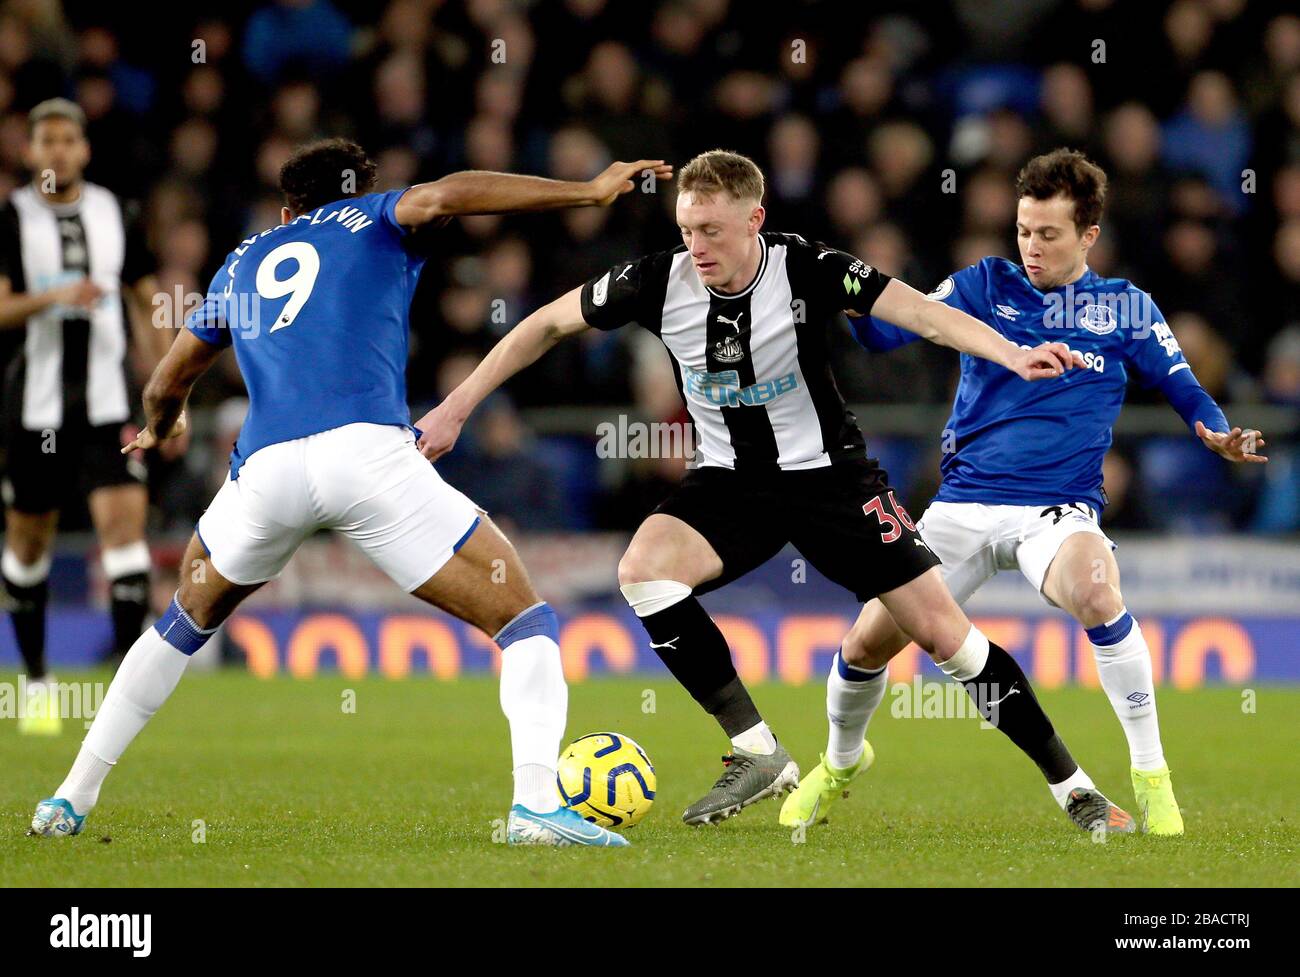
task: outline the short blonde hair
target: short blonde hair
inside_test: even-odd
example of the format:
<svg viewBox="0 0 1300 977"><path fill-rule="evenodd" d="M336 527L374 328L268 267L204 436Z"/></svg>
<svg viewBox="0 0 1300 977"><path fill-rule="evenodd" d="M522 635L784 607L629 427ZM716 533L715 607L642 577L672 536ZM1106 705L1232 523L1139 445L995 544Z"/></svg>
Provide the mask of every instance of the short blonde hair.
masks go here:
<svg viewBox="0 0 1300 977"><path fill-rule="evenodd" d="M763 174L753 160L739 153L720 149L715 149L700 154L689 161L681 170L677 179L679 193L688 191L707 198L723 191L736 200L753 200L760 203L764 198L765 184Z"/></svg>

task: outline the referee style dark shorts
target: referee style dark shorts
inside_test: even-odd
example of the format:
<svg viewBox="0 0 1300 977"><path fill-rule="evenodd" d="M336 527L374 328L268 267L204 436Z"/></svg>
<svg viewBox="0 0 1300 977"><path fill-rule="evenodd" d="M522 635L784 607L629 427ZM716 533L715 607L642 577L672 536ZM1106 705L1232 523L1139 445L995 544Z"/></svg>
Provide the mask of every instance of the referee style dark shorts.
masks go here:
<svg viewBox="0 0 1300 977"><path fill-rule="evenodd" d="M74 491L86 495L98 488L127 484L144 484L145 472L142 464L120 453L122 423L94 426L75 424L53 431L29 431L17 425L10 425L5 433L5 464L0 489L5 505L21 512L36 514L62 508Z"/></svg>
<svg viewBox="0 0 1300 977"><path fill-rule="evenodd" d="M873 460L859 457L816 469L741 474L729 469L707 466L689 471L674 492L653 511L680 519L701 533L722 559L723 575L696 588L696 593L707 593L735 580L772 558L789 542L823 575L852 592L861 603L905 584L941 562L923 543L911 520L887 482L887 475Z"/></svg>

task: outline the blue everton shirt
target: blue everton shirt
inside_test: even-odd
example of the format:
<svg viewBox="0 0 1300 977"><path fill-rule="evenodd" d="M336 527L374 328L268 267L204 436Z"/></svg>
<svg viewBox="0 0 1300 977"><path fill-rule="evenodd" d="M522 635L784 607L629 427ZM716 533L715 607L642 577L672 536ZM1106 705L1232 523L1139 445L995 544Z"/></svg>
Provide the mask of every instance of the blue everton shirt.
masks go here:
<svg viewBox="0 0 1300 977"><path fill-rule="evenodd" d="M947 429L939 501L1043 506L1085 500L1099 512L1103 506L1102 461L1112 441L1111 430L1123 404L1130 370L1146 386L1160 389L1192 429L1198 419L1215 432L1229 430L1224 414L1196 380L1176 340L1150 295L1125 280L1102 278L1089 269L1078 281L1044 292L1032 286L1021 266L1003 258L989 257L948 277L929 296L978 318L1024 349L1048 342L1063 342L1083 355L1085 365L1056 378L1031 382L988 360L962 354L960 379ZM855 338L868 349L884 352L920 338L915 334L873 317L851 321Z"/></svg>
<svg viewBox="0 0 1300 977"><path fill-rule="evenodd" d="M249 393L250 408L231 457L231 477L237 477L241 463L262 447L357 422L410 426L405 386L410 304L425 257L412 243L412 236L395 221L395 206L404 189L333 202L242 241L213 279L203 304L189 316L185 325L202 340L217 345L232 345Z"/></svg>

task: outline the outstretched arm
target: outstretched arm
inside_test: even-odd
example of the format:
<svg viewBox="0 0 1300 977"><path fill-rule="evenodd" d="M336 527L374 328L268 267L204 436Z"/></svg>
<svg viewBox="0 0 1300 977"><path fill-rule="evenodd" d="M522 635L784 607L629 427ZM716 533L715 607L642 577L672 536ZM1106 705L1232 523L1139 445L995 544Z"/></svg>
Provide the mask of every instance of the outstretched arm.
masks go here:
<svg viewBox="0 0 1300 977"><path fill-rule="evenodd" d="M652 171L658 181L672 179L672 167L661 160L640 160L632 163L615 162L593 180L580 182L555 180L531 176L481 171L466 171L454 173L435 181L410 187L396 203L395 214L398 223L406 227L417 227L449 217L478 214L493 214L599 205L606 206L635 187L634 178L645 171Z"/></svg>
<svg viewBox="0 0 1300 977"><path fill-rule="evenodd" d="M144 391L146 426L133 441L122 448L124 454L137 449L150 449L162 441L181 435L188 428L184 408L194 384L219 356L225 347L205 342L188 329L182 329L154 371Z"/></svg>
<svg viewBox="0 0 1300 977"><path fill-rule="evenodd" d="M532 313L500 340L469 376L436 407L414 425L422 432L417 444L423 455L432 461L451 450L466 420L479 403L511 377L535 362L563 339L591 328L583 317L580 298L581 288L575 288L558 299Z"/></svg>
<svg viewBox="0 0 1300 977"><path fill-rule="evenodd" d="M1059 376L1076 365L1076 357L1064 343L1046 343L1034 349L1022 349L979 320L942 302L931 299L897 279L891 279L870 309L871 314L938 344L995 362L1031 381Z"/></svg>
<svg viewBox="0 0 1300 977"><path fill-rule="evenodd" d="M24 327L28 318L58 304L89 310L99 301L104 293L88 278L82 278L55 286L46 290L37 292L13 293L9 277L0 276L0 329Z"/></svg>

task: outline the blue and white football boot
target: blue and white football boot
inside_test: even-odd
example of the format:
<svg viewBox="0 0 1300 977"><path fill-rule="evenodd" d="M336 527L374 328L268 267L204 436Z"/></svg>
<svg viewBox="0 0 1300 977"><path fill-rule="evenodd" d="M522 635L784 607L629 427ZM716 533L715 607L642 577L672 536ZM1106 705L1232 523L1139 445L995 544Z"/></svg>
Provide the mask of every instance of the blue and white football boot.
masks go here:
<svg viewBox="0 0 1300 977"><path fill-rule="evenodd" d="M516 803L509 811L507 841L512 845L586 846L607 847L627 847L630 843L620 835L587 821L573 809L562 807L552 812L538 814Z"/></svg>
<svg viewBox="0 0 1300 977"><path fill-rule="evenodd" d="M83 829L85 816L76 814L71 804L62 798L48 798L38 803L28 834L49 837L64 837L78 835Z"/></svg>

